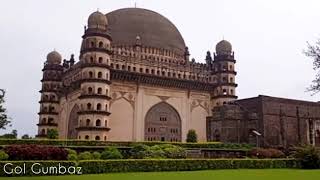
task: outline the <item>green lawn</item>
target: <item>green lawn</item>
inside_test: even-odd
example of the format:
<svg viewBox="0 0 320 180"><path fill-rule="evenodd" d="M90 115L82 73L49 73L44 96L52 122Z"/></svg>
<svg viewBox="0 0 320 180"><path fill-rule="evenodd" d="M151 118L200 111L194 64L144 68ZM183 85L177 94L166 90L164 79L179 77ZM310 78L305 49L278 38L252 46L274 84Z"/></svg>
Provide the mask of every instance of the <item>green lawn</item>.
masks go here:
<svg viewBox="0 0 320 180"><path fill-rule="evenodd" d="M204 179L217 180L311 180L320 179L320 170L303 170L281 169L274 169L252 170L240 169L242 170L222 170L200 171L178 172L154 172L132 173L116 173L108 174L88 175L66 176L58 176L28 177L24 177L8 178L4 177L0 178L0 180L10 179L17 180L145 180L176 180L180 179L185 180L200 180Z"/></svg>

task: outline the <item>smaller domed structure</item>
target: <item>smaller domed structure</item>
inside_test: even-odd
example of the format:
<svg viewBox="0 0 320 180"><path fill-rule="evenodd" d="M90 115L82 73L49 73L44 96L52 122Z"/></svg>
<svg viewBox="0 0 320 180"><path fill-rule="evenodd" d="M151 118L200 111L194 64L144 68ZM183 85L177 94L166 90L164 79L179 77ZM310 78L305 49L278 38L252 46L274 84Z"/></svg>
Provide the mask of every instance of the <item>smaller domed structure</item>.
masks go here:
<svg viewBox="0 0 320 180"><path fill-rule="evenodd" d="M97 11L93 13L89 16L88 21L88 27L91 28L101 28L105 29L108 24L108 21L106 16L102 13L98 11Z"/></svg>
<svg viewBox="0 0 320 180"><path fill-rule="evenodd" d="M216 53L219 55L227 55L232 53L232 47L231 43L225 40L220 41L218 44L217 42L216 49Z"/></svg>
<svg viewBox="0 0 320 180"><path fill-rule="evenodd" d="M61 64L62 58L60 54L56 51L55 50L51 52L47 55L47 63L50 64Z"/></svg>

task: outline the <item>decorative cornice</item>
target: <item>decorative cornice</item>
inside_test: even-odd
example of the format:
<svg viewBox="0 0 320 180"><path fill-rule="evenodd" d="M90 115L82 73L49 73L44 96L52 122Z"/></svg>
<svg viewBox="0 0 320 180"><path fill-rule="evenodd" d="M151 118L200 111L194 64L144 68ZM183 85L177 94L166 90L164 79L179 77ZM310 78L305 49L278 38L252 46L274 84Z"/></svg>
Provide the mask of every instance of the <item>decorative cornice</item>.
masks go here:
<svg viewBox="0 0 320 180"><path fill-rule="evenodd" d="M58 124L56 123L38 123L37 126L58 126Z"/></svg>
<svg viewBox="0 0 320 180"><path fill-rule="evenodd" d="M57 115L60 113L56 112L39 112L38 115Z"/></svg>
<svg viewBox="0 0 320 180"><path fill-rule="evenodd" d="M100 52L105 53L109 55L113 54L112 53L112 50L110 49L100 48L95 47L91 48L85 48L80 51L80 53L81 55L88 52Z"/></svg>
<svg viewBox="0 0 320 180"><path fill-rule="evenodd" d="M95 114L104 115L109 116L111 113L107 111L101 111L92 110L88 111L79 111L78 114L80 115Z"/></svg>
<svg viewBox="0 0 320 180"><path fill-rule="evenodd" d="M111 81L105 79L93 78L87 78L79 80L81 82L79 83L90 82L97 82L104 83L110 85L111 83Z"/></svg>
<svg viewBox="0 0 320 180"><path fill-rule="evenodd" d="M100 99L110 100L113 99L109 96L100 94L83 94L79 96L79 99L93 98Z"/></svg>
<svg viewBox="0 0 320 180"><path fill-rule="evenodd" d="M213 91L216 86L216 85L208 83L197 81L179 79L175 78L163 77L155 75L146 74L131 72L119 70L112 69L111 72L111 79L114 80L127 81L131 82L135 82L139 84L147 84L157 86L166 87L170 87L184 89L198 90L205 91Z"/></svg>
<svg viewBox="0 0 320 180"><path fill-rule="evenodd" d="M112 128L107 127L103 127L99 126L101 127L97 126L79 126L81 127L77 127L75 128L79 131L108 131Z"/></svg>
<svg viewBox="0 0 320 180"><path fill-rule="evenodd" d="M237 99L238 97L239 96L231 95L216 95L218 96L214 96L210 99L226 98L230 98Z"/></svg>
<svg viewBox="0 0 320 180"><path fill-rule="evenodd" d="M81 68L90 67L99 67L103 68L110 69L110 66L106 64L98 63L82 63L81 66Z"/></svg>
<svg viewBox="0 0 320 180"><path fill-rule="evenodd" d="M59 104L59 101L55 100L40 100L39 103L52 103Z"/></svg>

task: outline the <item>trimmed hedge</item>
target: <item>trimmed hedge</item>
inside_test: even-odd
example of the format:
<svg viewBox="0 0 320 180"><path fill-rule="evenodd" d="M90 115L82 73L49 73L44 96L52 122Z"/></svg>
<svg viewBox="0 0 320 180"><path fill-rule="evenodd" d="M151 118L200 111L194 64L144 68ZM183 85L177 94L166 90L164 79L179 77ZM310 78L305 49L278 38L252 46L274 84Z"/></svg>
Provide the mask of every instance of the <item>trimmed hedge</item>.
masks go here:
<svg viewBox="0 0 320 180"><path fill-rule="evenodd" d="M218 142L196 143L192 143L170 142L154 142L156 141L150 142L124 142L126 141L118 142L99 141L77 140L65 140L33 139L0 139L0 145L8 145L29 144L46 145L50 145L66 147L71 146L111 146L126 147L130 147L134 146L138 144L142 144L150 146L164 144L170 144L180 146L186 148L203 148L224 149L249 149L253 148L253 146L248 144L244 144L222 143Z"/></svg>
<svg viewBox="0 0 320 180"><path fill-rule="evenodd" d="M110 173L111 172L139 172L162 171L190 171L199 170L222 169L237 169L241 168L250 169L282 168L299 168L300 166L296 160L292 159L227 159L219 159L211 160L197 159L199 160L191 159L140 159L138 160L120 160L98 161L80 161L78 165L82 167L84 175L85 174Z"/></svg>
<svg viewBox="0 0 320 180"><path fill-rule="evenodd" d="M163 171L186 171L203 170L226 169L238 169L242 168L249 169L282 168L300 168L299 162L294 159L224 159L207 160L201 159L140 159L138 160L92 160L80 161L77 163L73 161L4 161L0 161L0 166L2 170L5 164L10 163L14 164L7 167L8 172L12 167L20 166L21 167L26 167L26 173L18 174L7 174L3 171L0 171L0 176L26 176L49 175L64 175L62 174L33 174L31 170L31 166L35 163L40 163L45 172L47 167L56 167L63 166L67 168L72 167L81 167L81 174L96 174L100 173L123 172L140 172ZM40 166L38 164L36 170L38 170Z"/></svg>
<svg viewBox="0 0 320 180"><path fill-rule="evenodd" d="M41 165L35 165L34 168L35 171L39 171L40 167L45 169L40 171L42 171L42 172L46 171L46 167L59 167L60 164L61 168L63 166L67 168L72 167L77 167L77 166L76 162L72 161L0 161L0 168L1 166L0 176L10 177L11 176L38 176L31 171L32 164L38 163ZM25 173L23 170L21 174L15 174L17 173L11 174L7 174L4 170L4 166L7 164L6 169L6 171L11 172L11 170L14 170L14 168L18 166L23 168L24 170L25 168ZM37 175L60 175L62 174L47 174L42 173L40 174ZM19 171L21 170L18 168L15 170ZM12 165L8 164L9 163L13 164Z"/></svg>

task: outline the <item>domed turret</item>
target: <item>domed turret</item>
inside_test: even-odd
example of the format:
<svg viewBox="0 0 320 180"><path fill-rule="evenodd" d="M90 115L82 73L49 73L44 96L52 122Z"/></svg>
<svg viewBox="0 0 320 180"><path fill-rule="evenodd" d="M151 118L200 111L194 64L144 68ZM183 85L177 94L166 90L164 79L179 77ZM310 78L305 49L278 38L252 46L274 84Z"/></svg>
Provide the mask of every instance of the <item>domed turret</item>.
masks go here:
<svg viewBox="0 0 320 180"><path fill-rule="evenodd" d="M216 47L216 51L217 55L227 55L232 53L232 47L231 43L225 40L220 41L219 43L217 43Z"/></svg>
<svg viewBox="0 0 320 180"><path fill-rule="evenodd" d="M60 54L56 51L55 50L51 52L47 55L47 63L50 64L61 64L62 58Z"/></svg>
<svg viewBox="0 0 320 180"><path fill-rule="evenodd" d="M97 11L93 13L89 16L88 21L88 27L91 28L101 28L105 29L108 24L108 21L106 16L102 13L98 11Z"/></svg>

